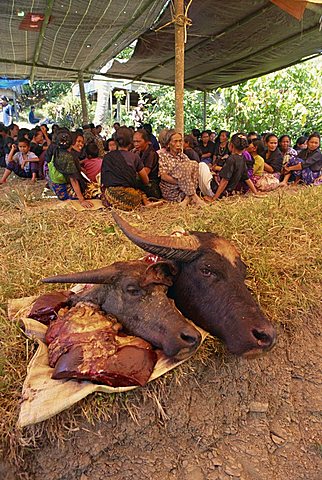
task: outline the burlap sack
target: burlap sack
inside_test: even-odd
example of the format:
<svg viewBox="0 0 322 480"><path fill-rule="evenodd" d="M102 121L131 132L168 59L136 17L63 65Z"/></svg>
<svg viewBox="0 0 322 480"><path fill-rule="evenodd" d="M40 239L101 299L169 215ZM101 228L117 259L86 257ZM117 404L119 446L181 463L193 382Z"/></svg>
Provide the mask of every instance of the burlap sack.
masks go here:
<svg viewBox="0 0 322 480"><path fill-rule="evenodd" d="M8 315L11 320L22 320L25 332L28 337L36 340L39 346L34 356L28 366L26 378L23 385L22 396L19 416L18 421L18 426L23 427L43 421L53 416L70 407L74 404L88 395L95 392L116 393L129 391L139 387L121 387L115 388L104 385L98 385L87 381L67 380L55 380L51 379L53 369L49 367L48 360L48 351L44 341L47 326L27 317L33 303L37 297L26 297L26 298L10 300L8 304ZM155 366L154 370L148 382L150 382L161 376L187 360L176 362L171 358L161 355ZM201 345L208 334L201 329L197 327L200 332L202 337Z"/></svg>

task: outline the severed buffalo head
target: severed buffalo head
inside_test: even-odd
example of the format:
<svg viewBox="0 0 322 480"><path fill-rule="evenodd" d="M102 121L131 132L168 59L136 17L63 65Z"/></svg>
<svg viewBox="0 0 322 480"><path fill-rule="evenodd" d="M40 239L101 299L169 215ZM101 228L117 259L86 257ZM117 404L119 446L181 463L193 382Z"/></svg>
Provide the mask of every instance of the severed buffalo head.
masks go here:
<svg viewBox="0 0 322 480"><path fill-rule="evenodd" d="M180 311L188 318L208 332L222 339L230 352L239 355L251 356L269 350L274 344L276 340L276 331L274 327L265 316L244 283L246 271L246 267L242 261L235 247L225 239L212 233L194 232L180 237L162 236L143 234L137 229L131 226L114 212L113 217L118 225L129 239L144 250L174 262L178 270L174 283L169 290L169 294L174 300Z"/></svg>
<svg viewBox="0 0 322 480"><path fill-rule="evenodd" d="M201 336L195 327L188 322L176 307L173 301L167 295L168 287L172 285L174 272L176 274L176 267L172 262L162 261L149 266L144 262L138 261L118 262L100 269L45 278L43 281L47 283L75 283L98 284L72 297L73 306L80 301L93 303L100 306L103 311L115 315L130 334L138 336L148 341L155 346L161 348L166 355L175 357L179 359L183 359L192 354L201 342Z"/></svg>

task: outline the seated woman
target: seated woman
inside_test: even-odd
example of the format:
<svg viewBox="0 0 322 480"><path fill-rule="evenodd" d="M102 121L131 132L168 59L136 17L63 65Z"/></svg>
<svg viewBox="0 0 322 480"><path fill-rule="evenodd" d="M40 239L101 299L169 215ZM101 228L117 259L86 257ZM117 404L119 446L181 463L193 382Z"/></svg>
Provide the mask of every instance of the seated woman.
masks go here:
<svg viewBox="0 0 322 480"><path fill-rule="evenodd" d="M119 147L118 150L108 152L103 159L101 171L101 178L102 200L104 205L108 207L112 206L124 210L129 211L142 205L147 206L154 205L158 203L149 202L147 197L143 191L138 188L137 183L137 174L144 185L149 184L149 178L139 155L129 150L132 146L132 131L126 127L119 127L114 135Z"/></svg>
<svg viewBox="0 0 322 480"><path fill-rule="evenodd" d="M251 178L253 182L256 177L260 177L263 175L264 171L264 161L263 157L260 156L258 152L263 150L263 144L261 140L255 139L248 144L247 150L251 155L254 161L252 171L252 176Z"/></svg>
<svg viewBox="0 0 322 480"><path fill-rule="evenodd" d="M265 138L266 148L263 154L264 162L264 172L261 178L259 183L257 183L257 188L261 191L266 192L271 191L278 188L283 164L283 156L281 152L278 147L278 139L276 135L272 133L268 133Z"/></svg>
<svg viewBox="0 0 322 480"><path fill-rule="evenodd" d="M159 170L161 178L160 186L163 198L171 202L180 202L185 206L191 203L202 207L204 203L197 195L196 190L198 186L199 172L199 164L189 159L182 151L182 135L173 129L168 131L165 141L166 147L166 151L159 154Z"/></svg>
<svg viewBox="0 0 322 480"><path fill-rule="evenodd" d="M302 151L300 150L305 150L307 147L307 137L305 136L300 136L296 141L296 142L293 148L298 152Z"/></svg>
<svg viewBox="0 0 322 480"><path fill-rule="evenodd" d="M30 141L22 137L18 142L18 148L15 143L12 143L10 151L7 158L7 164L5 170L1 179L0 184L5 183L7 179L13 171L17 176L23 178L30 178L34 183L37 177L38 171L38 167L39 159L34 153L30 151Z"/></svg>
<svg viewBox="0 0 322 480"><path fill-rule="evenodd" d="M150 141L148 132L143 129L138 129L133 136L133 144L135 149L134 152L138 154L144 166L149 179L148 185L144 185L139 179L138 185L141 190L146 194L148 198L156 198L160 200L161 196L159 172L159 158L158 154L153 147Z"/></svg>
<svg viewBox="0 0 322 480"><path fill-rule="evenodd" d="M291 157L297 156L297 151L293 148L291 146L291 139L289 135L283 135L279 138L278 142L278 146L283 156L283 167L288 163Z"/></svg>
<svg viewBox="0 0 322 480"><path fill-rule="evenodd" d="M200 157L196 150L194 149L195 143L194 137L191 135L186 135L184 136L183 149L183 153L187 155L190 160L193 160L199 163L200 161Z"/></svg>
<svg viewBox="0 0 322 480"><path fill-rule="evenodd" d="M53 152L52 157L48 165L49 173L49 186L60 200L78 200L83 207L88 208L92 208L93 204L88 199L99 197L100 191L98 187L91 183L87 182L81 173L81 167L78 159L73 157L71 150L72 136L68 129L62 128L57 132L56 139L57 148Z"/></svg>
<svg viewBox="0 0 322 480"><path fill-rule="evenodd" d="M210 142L210 137L208 131L204 130L201 134L201 140L199 144L199 148L201 152L200 159L200 161L204 162L210 165L212 165L213 161L213 157L215 152L215 145L211 140Z"/></svg>
<svg viewBox="0 0 322 480"><path fill-rule="evenodd" d="M230 154L228 146L229 142L230 133L229 131L221 130L218 135L217 140L216 138L213 159L213 170L218 172L219 171L220 171L224 164L226 160Z"/></svg>
<svg viewBox="0 0 322 480"><path fill-rule="evenodd" d="M80 161L86 158L85 145L85 140L83 134L78 131L76 131L70 135L72 135L72 143L70 151L74 158L80 160Z"/></svg>
<svg viewBox="0 0 322 480"><path fill-rule="evenodd" d="M285 167L285 176L283 182L279 185L286 186L291 175L292 172L296 178L295 183L297 184L301 181L307 185L318 184L317 180L320 178L322 169L322 154L320 148L320 135L315 132L308 137L307 144L307 149L300 151L296 157L292 157Z"/></svg>

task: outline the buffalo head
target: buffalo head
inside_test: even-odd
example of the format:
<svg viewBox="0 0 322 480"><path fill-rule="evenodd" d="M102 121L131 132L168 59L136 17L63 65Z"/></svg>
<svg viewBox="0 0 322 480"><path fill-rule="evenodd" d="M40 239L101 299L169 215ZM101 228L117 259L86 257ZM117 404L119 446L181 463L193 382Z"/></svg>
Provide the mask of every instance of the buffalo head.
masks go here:
<svg viewBox="0 0 322 480"><path fill-rule="evenodd" d="M178 359L186 358L197 348L201 340L201 336L195 327L188 322L175 306L174 301L167 296L168 287L172 285L173 276L176 272L176 267L172 262L164 261L148 266L143 262L138 260L126 262L117 262L109 266L100 269L51 277L42 280L48 283L75 283L98 284L83 292L73 296L71 302L75 304L80 301L87 301L100 306L103 311L115 315L129 333L140 337L148 341L155 346L160 348L169 356L174 356Z"/></svg>
<svg viewBox="0 0 322 480"><path fill-rule="evenodd" d="M134 228L113 212L113 216L117 224L129 239L144 250L174 262L178 270L175 280L168 294L173 298L180 311L188 318L208 332L222 339L230 352L240 355L250 356L270 349L274 345L276 338L276 332L274 327L265 316L244 283L246 269L235 247L229 242L213 233L193 232L189 235L179 237L147 235Z"/></svg>

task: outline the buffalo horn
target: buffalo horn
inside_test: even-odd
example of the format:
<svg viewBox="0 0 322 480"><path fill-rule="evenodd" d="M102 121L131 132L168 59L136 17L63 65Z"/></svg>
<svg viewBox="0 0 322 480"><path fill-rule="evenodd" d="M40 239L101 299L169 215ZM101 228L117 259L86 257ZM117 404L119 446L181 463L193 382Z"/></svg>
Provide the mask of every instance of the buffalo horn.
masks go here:
<svg viewBox="0 0 322 480"><path fill-rule="evenodd" d="M158 236L150 234L143 234L136 228L130 225L117 214L112 211L112 216L119 227L128 238L135 244L146 251L170 260L188 262L196 258L200 255L200 241L193 235L184 235L179 237L165 236Z"/></svg>
<svg viewBox="0 0 322 480"><path fill-rule="evenodd" d="M80 272L73 273L62 275L53 276L42 279L42 282L47 283L73 283L96 284L105 284L110 283L111 279L117 272L116 268L112 266L105 267L98 269Z"/></svg>

